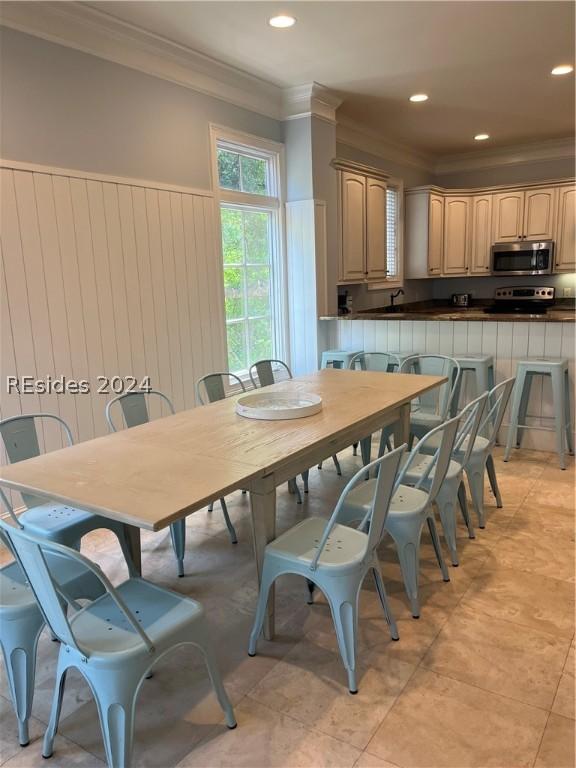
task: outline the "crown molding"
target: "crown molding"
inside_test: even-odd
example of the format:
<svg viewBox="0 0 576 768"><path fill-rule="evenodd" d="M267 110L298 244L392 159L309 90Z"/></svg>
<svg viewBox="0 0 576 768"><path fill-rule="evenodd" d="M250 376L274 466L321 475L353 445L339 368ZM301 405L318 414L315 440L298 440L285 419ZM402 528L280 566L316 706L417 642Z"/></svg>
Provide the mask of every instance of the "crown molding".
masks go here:
<svg viewBox="0 0 576 768"><path fill-rule="evenodd" d="M282 89L278 86L177 43L116 18L105 12L81 2L72 1L66 2L2 2L0 24L149 74L275 119L283 119Z"/></svg>
<svg viewBox="0 0 576 768"><path fill-rule="evenodd" d="M438 158L434 171L440 175L454 172L506 166L519 165L558 159L575 159L575 142L574 138L565 138L496 149L484 149L476 152L453 155Z"/></svg>
<svg viewBox="0 0 576 768"><path fill-rule="evenodd" d="M336 111L342 102L341 98L335 93L319 83L313 82L306 84L283 89L283 116L285 120L297 119L301 117L315 116L334 124L336 123Z"/></svg>
<svg viewBox="0 0 576 768"><path fill-rule="evenodd" d="M393 161L413 166L419 169L432 172L434 168L434 158L427 154L419 152L410 147L388 140L378 132L354 121L348 117L338 116L336 136L337 143L342 143L376 156Z"/></svg>

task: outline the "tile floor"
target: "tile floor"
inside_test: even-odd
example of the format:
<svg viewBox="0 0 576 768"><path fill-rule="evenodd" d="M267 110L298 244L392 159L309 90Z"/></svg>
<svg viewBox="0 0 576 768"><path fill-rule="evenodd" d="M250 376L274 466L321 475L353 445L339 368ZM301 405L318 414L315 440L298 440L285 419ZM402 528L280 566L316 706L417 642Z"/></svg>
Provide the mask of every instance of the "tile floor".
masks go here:
<svg viewBox="0 0 576 768"><path fill-rule="evenodd" d="M136 726L135 765L165 768L176 765L203 768L232 766L310 768L318 766L408 768L521 768L561 768L574 766L574 464L561 473L552 454L521 451L507 464L496 462L505 507L498 511L487 494L488 524L472 542L460 524L461 567L450 569L451 583L443 583L427 536L423 540L421 577L423 613L419 621L410 618L392 545L384 543L381 553L384 575L400 632L400 643L391 642L371 583L362 592L359 646L359 695L349 696L327 606L320 595L315 606L306 606L306 588L298 579L286 578L277 589L277 637L272 644L261 640L257 657L248 658L246 648L257 593L247 498L237 494L228 503L241 541L232 547L217 507L211 515L202 511L188 519L187 577L177 579L168 534L145 535L143 545L144 576L203 601L212 622L214 642L240 727L227 731L198 656L189 647L164 660L141 690ZM2 670L0 682L0 764L13 768L41 766L41 738L49 712L57 645L45 634L41 637L30 746L22 750L15 741L15 723ZM95 706L80 676L70 674L52 768L104 766L104 758ZM338 478L329 460L321 472L312 471L310 494L301 507L281 488L278 503L278 526L281 531L308 514L328 514L345 480L359 463L349 452L340 455L345 478ZM109 535L96 533L87 538L84 549L115 580L122 580L125 569Z"/></svg>

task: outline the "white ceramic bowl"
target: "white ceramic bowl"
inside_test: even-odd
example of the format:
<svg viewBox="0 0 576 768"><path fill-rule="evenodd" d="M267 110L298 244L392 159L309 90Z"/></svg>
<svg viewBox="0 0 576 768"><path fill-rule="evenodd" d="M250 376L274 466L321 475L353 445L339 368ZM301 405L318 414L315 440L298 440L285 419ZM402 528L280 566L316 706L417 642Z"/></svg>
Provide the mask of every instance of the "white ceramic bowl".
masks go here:
<svg viewBox="0 0 576 768"><path fill-rule="evenodd" d="M298 419L316 414L322 409L322 398L315 394L303 393L271 393L254 393L241 396L236 402L236 412L243 417L254 419L273 420Z"/></svg>

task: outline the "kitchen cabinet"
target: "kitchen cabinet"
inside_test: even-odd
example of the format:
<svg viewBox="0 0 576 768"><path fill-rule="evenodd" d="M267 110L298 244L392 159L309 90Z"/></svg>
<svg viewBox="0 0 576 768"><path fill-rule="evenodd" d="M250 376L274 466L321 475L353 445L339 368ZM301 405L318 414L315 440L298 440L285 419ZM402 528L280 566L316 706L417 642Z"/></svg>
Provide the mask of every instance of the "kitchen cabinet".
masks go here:
<svg viewBox="0 0 576 768"><path fill-rule="evenodd" d="M522 239L533 240L553 240L555 220L557 195L558 191L554 186L550 188L526 190L524 204L524 217Z"/></svg>
<svg viewBox="0 0 576 768"><path fill-rule="evenodd" d="M431 194L429 202L428 241L428 258L427 271L429 275L441 274L442 265L443 239L444 204L444 200L442 196L435 194Z"/></svg>
<svg viewBox="0 0 576 768"><path fill-rule="evenodd" d="M558 192L558 211L555 242L555 272L576 272L576 187L571 184L559 187Z"/></svg>
<svg viewBox="0 0 576 768"><path fill-rule="evenodd" d="M386 182L368 176L366 180L366 275L368 279L386 279L387 273L387 239L386 226L387 222L386 211Z"/></svg>
<svg viewBox="0 0 576 768"><path fill-rule="evenodd" d="M444 199L444 224L442 270L443 274L449 275L454 274L463 275L468 271L468 266L470 242L470 196L457 196L447 195Z"/></svg>
<svg viewBox="0 0 576 768"><path fill-rule="evenodd" d="M523 240L552 240L555 220L557 189L553 187L545 187L532 189L498 193L494 195L493 210L493 242L503 242Z"/></svg>
<svg viewBox="0 0 576 768"><path fill-rule="evenodd" d="M345 281L361 281L365 279L366 269L365 248L366 234L366 202L365 198L366 184L366 177L359 174L342 170L340 180L341 208L341 251L340 280Z"/></svg>
<svg viewBox="0 0 576 768"><path fill-rule="evenodd" d="M413 279L440 276L442 271L442 263L444 228L444 197L441 193L429 188L424 188L408 193L406 197L406 220L405 224L406 260L406 276Z"/></svg>
<svg viewBox="0 0 576 768"><path fill-rule="evenodd" d="M491 234L492 212L493 194L486 194L474 195L471 199L471 228L469 258L469 272L474 275L489 275L491 268L491 251L492 239Z"/></svg>
<svg viewBox="0 0 576 768"><path fill-rule="evenodd" d="M387 218L386 214L387 192L386 176L378 174L377 170L344 161L335 161L339 176L340 259L339 283L354 283L387 280Z"/></svg>

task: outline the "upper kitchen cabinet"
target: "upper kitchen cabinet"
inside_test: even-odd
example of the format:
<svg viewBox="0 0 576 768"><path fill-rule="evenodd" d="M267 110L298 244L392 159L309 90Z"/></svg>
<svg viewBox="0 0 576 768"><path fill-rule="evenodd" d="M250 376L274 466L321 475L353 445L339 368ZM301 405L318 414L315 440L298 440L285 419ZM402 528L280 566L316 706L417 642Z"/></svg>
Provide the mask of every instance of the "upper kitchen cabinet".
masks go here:
<svg viewBox="0 0 576 768"><path fill-rule="evenodd" d="M342 170L340 181L340 194L341 202L340 209L341 231L340 277L341 281L364 281L366 273L366 177Z"/></svg>
<svg viewBox="0 0 576 768"><path fill-rule="evenodd" d="M576 187L571 184L559 187L558 192L558 211L556 233L555 271L562 272L576 272Z"/></svg>
<svg viewBox="0 0 576 768"><path fill-rule="evenodd" d="M493 194L486 194L474 195L471 199L471 231L469 257L469 272L474 275L488 275L491 269L490 258L492 241L491 236Z"/></svg>
<svg viewBox="0 0 576 768"><path fill-rule="evenodd" d="M444 244L443 251L443 274L465 274L468 270L470 243L470 197L446 195L444 199L444 235L443 240Z"/></svg>
<svg viewBox="0 0 576 768"><path fill-rule="evenodd" d="M411 278L420 278L440 276L442 272L444 230L444 197L441 190L437 191L433 188L422 188L408 191L406 197L406 225L405 229L406 249L406 277Z"/></svg>
<svg viewBox="0 0 576 768"><path fill-rule="evenodd" d="M339 175L340 264L339 273L339 282L356 283L374 281L383 281L387 279L387 193L386 176L366 167L342 161L333 161Z"/></svg>
<svg viewBox="0 0 576 768"><path fill-rule="evenodd" d="M552 239L555 220L557 189L553 187L538 188L498 193L494 195L493 208L493 242L503 242L523 240L547 240Z"/></svg>

